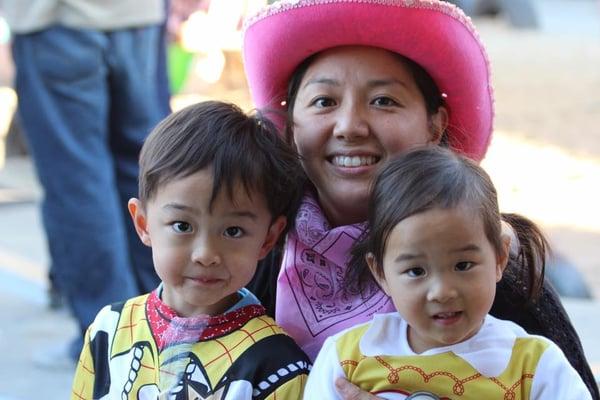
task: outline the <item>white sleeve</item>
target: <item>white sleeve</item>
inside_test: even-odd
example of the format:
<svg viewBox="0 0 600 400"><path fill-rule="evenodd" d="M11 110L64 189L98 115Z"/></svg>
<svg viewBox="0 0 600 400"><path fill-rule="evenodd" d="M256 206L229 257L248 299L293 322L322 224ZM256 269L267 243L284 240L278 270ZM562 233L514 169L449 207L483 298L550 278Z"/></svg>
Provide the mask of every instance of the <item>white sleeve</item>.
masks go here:
<svg viewBox="0 0 600 400"><path fill-rule="evenodd" d="M307 382L304 391L303 400L336 400L341 399L335 388L335 380L339 377L345 377L345 374L341 366L338 358L335 339L330 336L324 343L317 357L309 374Z"/></svg>
<svg viewBox="0 0 600 400"><path fill-rule="evenodd" d="M543 354L539 360L533 380L530 399L537 400L557 399L566 400L583 400L592 399L590 392L577 372L570 364L559 347L550 341L550 345Z"/></svg>

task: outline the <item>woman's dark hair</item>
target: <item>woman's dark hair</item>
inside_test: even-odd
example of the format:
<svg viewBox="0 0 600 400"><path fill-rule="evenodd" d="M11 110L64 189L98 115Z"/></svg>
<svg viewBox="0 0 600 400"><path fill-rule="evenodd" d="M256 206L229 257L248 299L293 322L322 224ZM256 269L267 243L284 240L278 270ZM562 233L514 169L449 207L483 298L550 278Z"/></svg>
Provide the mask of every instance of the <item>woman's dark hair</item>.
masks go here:
<svg viewBox="0 0 600 400"><path fill-rule="evenodd" d="M424 99L427 115L430 116L436 113L440 107L444 106L444 101L441 93L435 82L425 69L412 60L399 54L390 51L402 64L406 66L412 75L415 82ZM285 135L287 142L291 144L293 131L293 110L301 82L309 67L313 62L322 52L311 55L307 58L296 68L289 81L288 85L286 101L287 111L287 122L285 128ZM445 132L442 136L441 144L447 144L446 136Z"/></svg>
<svg viewBox="0 0 600 400"><path fill-rule="evenodd" d="M273 218L283 215L287 217L288 227L292 225L302 197L305 178L297 153L281 138L272 122L261 115L247 115L236 105L215 101L208 101L189 106L165 118L149 135L142 148L140 156L139 193L142 204L146 204L166 182L191 175L205 168L211 168L213 179L211 204L223 189L231 198L236 184L241 183L249 196L255 191L263 194Z"/></svg>
<svg viewBox="0 0 600 400"><path fill-rule="evenodd" d="M372 253L376 264L375 273L383 277L383 261L388 237L396 225L408 217L433 209L448 209L463 205L469 207L482 218L485 234L497 255L501 255L505 252L501 235L501 218L510 224L517 236L520 245L518 254L513 257L519 266L528 291L528 300L535 300L543 283L546 251L548 247L547 241L534 223L523 217L515 214L500 214L495 187L487 173L470 159L438 146L430 146L414 150L391 160L380 170L373 184L368 210L368 230L354 247L345 277L345 284L349 291L362 291L374 281L365 259L366 253Z"/></svg>

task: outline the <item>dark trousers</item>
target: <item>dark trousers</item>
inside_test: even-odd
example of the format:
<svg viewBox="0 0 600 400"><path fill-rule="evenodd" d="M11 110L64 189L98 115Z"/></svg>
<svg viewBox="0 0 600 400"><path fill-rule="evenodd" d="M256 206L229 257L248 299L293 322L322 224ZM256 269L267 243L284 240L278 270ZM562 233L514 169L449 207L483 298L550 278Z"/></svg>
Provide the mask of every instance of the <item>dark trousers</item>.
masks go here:
<svg viewBox="0 0 600 400"><path fill-rule="evenodd" d="M159 281L153 269L150 249L141 244L128 217L126 204L129 198L137 195L138 154L144 140L152 128L168 111L168 98L159 96L159 50L161 45L160 25L106 32L55 26L39 32L15 36L13 46L20 117L44 193L42 214L49 247L54 281L69 303L82 331L86 329L102 306L154 289Z"/></svg>

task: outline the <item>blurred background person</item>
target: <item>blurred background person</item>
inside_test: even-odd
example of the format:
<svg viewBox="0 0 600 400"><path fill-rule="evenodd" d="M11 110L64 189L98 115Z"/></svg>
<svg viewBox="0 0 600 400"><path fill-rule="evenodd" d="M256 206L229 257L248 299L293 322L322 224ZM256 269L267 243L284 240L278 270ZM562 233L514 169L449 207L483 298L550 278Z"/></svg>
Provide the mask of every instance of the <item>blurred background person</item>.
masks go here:
<svg viewBox="0 0 600 400"><path fill-rule="evenodd" d="M0 0L0 4L13 34L12 51L15 67L19 117L44 193L41 210L49 250L53 283L65 298L78 324L80 335L70 345L48 350L35 358L42 364L73 364L82 345L83 333L101 306L154 289L158 283L148 248L140 244L131 225L125 217L127 200L137 194L138 154L144 139L154 125L169 112L169 100L161 84L166 70L163 59L165 7L164 0Z"/></svg>

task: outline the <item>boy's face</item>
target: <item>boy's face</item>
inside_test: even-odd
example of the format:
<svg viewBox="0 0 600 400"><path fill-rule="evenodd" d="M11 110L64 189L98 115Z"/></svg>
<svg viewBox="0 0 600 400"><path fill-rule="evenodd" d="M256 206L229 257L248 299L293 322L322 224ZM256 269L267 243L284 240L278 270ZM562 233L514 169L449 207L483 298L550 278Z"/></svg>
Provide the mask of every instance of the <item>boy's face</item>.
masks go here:
<svg viewBox="0 0 600 400"><path fill-rule="evenodd" d="M214 315L224 312L238 300L236 292L250 281L255 272L257 261L265 256L272 248L286 224L285 216L280 216L273 220L263 194L253 191L250 199L240 183L235 186L231 200L226 191L222 189L209 209L213 185L211 169L206 168L189 176L177 179L162 185L144 209L136 198L129 201L129 209L142 242L152 247L154 266L164 285L162 300L181 316L186 317L204 314Z"/></svg>
<svg viewBox="0 0 600 400"><path fill-rule="evenodd" d="M496 284L501 278L507 261L509 238L504 239L504 254L498 255L487 238L484 229L482 218L468 208L460 206L452 209L440 209L436 208L413 215L403 220L394 227L387 240L383 261L383 278L375 276L382 288L392 299L398 311L409 325L408 339L413 351L419 353L435 347L442 347L465 341L478 332L486 315L491 308L495 294ZM366 260L373 271L374 261L371 254Z"/></svg>

